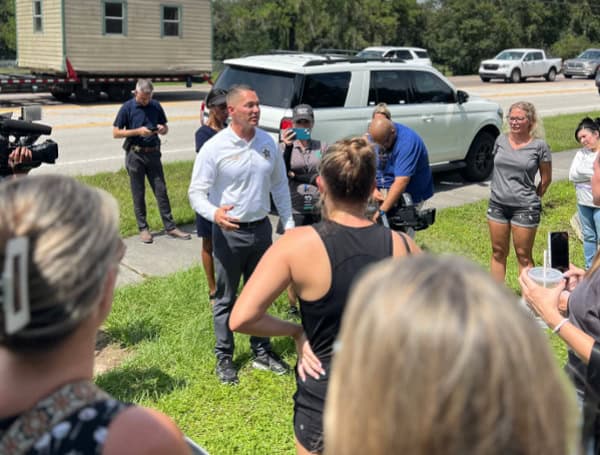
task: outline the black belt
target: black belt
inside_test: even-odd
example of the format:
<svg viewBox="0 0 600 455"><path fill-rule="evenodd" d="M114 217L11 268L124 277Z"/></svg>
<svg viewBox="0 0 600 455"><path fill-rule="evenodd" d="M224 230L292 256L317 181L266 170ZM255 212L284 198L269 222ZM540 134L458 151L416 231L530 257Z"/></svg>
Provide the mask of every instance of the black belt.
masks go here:
<svg viewBox="0 0 600 455"><path fill-rule="evenodd" d="M137 153L144 152L142 153L156 152L160 150L160 146L146 147L136 145L132 145L134 146L131 146L130 151Z"/></svg>
<svg viewBox="0 0 600 455"><path fill-rule="evenodd" d="M255 221L245 222L235 222L239 227L241 229L246 229L255 227L267 220L267 216L263 218Z"/></svg>

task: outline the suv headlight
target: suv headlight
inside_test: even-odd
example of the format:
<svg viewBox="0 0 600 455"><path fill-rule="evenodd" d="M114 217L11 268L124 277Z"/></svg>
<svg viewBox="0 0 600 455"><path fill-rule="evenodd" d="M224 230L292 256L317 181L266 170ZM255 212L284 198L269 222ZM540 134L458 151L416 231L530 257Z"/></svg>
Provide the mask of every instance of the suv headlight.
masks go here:
<svg viewBox="0 0 600 455"><path fill-rule="evenodd" d="M507 63L501 63L500 65L499 63L499 68L506 68L510 65Z"/></svg>

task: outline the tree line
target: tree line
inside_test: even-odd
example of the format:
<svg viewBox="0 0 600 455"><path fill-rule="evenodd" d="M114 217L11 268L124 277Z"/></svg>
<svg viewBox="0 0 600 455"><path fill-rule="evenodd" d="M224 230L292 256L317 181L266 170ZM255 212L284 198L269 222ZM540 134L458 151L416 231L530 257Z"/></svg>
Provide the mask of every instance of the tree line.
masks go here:
<svg viewBox="0 0 600 455"><path fill-rule="evenodd" d="M563 58L572 58L588 47L600 47L600 3L595 0L428 0L421 2L413 0L231 0L213 0L212 5L215 60L275 49L285 49L311 51L326 48L350 49L359 50L367 46L380 45L414 46L427 48L435 65L453 74L475 74L482 59L491 58L504 48L515 47L532 47L545 49L552 55Z"/></svg>
<svg viewBox="0 0 600 455"><path fill-rule="evenodd" d="M359 50L367 46L380 45L414 46L427 48L435 65L453 74L471 74L476 72L480 61L492 57L502 49L512 47L530 47L543 48L555 56L565 58L573 57L588 47L600 47L600 2L595 0L310 0L212 0L213 56L215 61L233 57L276 49L311 51L322 49L346 49ZM16 41L14 21L14 0L0 0L0 58L15 55Z"/></svg>

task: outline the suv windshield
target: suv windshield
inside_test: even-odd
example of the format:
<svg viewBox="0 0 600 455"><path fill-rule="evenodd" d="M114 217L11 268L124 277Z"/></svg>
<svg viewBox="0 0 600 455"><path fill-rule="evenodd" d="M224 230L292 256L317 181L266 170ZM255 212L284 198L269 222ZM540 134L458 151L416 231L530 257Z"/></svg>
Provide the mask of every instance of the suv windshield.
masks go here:
<svg viewBox="0 0 600 455"><path fill-rule="evenodd" d="M524 53L523 52L505 51L507 52L502 52L495 57L498 60L519 60L523 57Z"/></svg>
<svg viewBox="0 0 600 455"><path fill-rule="evenodd" d="M600 58L600 51L594 51L589 50L585 51L576 58L584 59L595 60L599 60Z"/></svg>
<svg viewBox="0 0 600 455"><path fill-rule="evenodd" d="M227 89L234 85L241 84L250 86L257 94L262 105L285 108L291 107L292 100L294 93L294 83L295 75L290 73L280 72L243 67L227 66L216 82L215 88Z"/></svg>
<svg viewBox="0 0 600 455"><path fill-rule="evenodd" d="M418 57L421 58L428 59L429 57L427 51L415 51Z"/></svg>

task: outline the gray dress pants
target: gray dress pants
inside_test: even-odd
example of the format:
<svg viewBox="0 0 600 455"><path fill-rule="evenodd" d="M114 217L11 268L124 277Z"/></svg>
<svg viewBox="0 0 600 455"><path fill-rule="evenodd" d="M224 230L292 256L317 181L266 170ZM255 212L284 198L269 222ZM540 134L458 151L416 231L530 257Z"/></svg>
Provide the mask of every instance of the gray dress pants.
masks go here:
<svg viewBox="0 0 600 455"><path fill-rule="evenodd" d="M272 225L266 216L262 221L246 226L242 224L240 229L232 231L222 230L217 224L213 224L212 238L213 242L213 252L216 276L216 286L215 301L213 307L213 317L216 340L215 351L216 357L220 359L233 356L234 348L234 337L228 325L230 315L235 302L241 277L247 282L263 254L272 243ZM251 347L256 356L271 350L269 338L250 336Z"/></svg>
<svg viewBox="0 0 600 455"><path fill-rule="evenodd" d="M126 155L125 161L126 167L130 180L130 185L132 193L135 216L139 230L148 229L146 218L145 187L145 178L147 177L156 199L165 230L169 231L176 227L171 211L161 159L161 155L160 151L150 152L135 152L129 151Z"/></svg>

